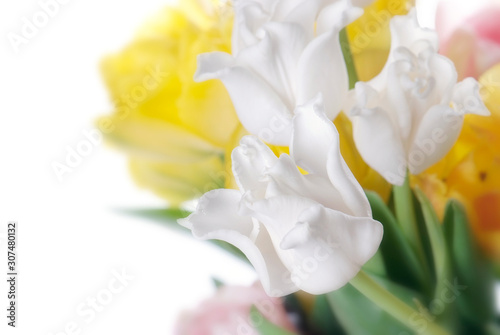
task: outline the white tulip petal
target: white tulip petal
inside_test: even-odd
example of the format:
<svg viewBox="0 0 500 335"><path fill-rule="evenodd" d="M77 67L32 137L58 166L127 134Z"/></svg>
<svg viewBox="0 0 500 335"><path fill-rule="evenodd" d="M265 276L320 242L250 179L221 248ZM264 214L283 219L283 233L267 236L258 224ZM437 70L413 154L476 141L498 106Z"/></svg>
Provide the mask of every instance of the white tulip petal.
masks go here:
<svg viewBox="0 0 500 335"><path fill-rule="evenodd" d="M388 68L395 60L395 54L397 49L403 47L415 52L414 47L417 46L417 51L421 49L422 45L418 43L423 41L425 45L429 46L437 53L439 45L439 41L437 33L433 30L420 27L417 17L416 10L412 9L407 15L401 16L396 16L392 18L390 23L391 39L391 49L386 64L380 73L376 77L369 81L369 84L378 91L382 91L387 82Z"/></svg>
<svg viewBox="0 0 500 335"><path fill-rule="evenodd" d="M212 79L219 79L230 71L230 68L236 65L235 60L233 56L227 53L223 52L211 52L198 55L197 60L197 69L194 76L194 80L197 82L200 82Z"/></svg>
<svg viewBox="0 0 500 335"><path fill-rule="evenodd" d="M247 67L268 83L290 110L293 110L295 103L295 95L296 89L295 84L297 75L296 71L300 56L307 44L307 40L304 32L300 25L292 23L282 23L272 22L265 25L262 29L263 37L260 42L241 51L237 57L238 64L242 66Z"/></svg>
<svg viewBox="0 0 500 335"><path fill-rule="evenodd" d="M381 224L371 218L364 218L354 217L317 205L304 211L298 218L298 222L293 228L283 239L281 246L294 251L293 264L284 263L292 270L292 279L299 288L311 294L324 294L340 288L354 278L361 268L377 251L383 236L383 228Z"/></svg>
<svg viewBox="0 0 500 335"><path fill-rule="evenodd" d="M412 130L412 128L419 124L420 120L429 109L436 105L449 103L452 91L457 79L457 74L453 64L450 60L443 56L437 54L429 47L428 43L421 43L423 47L420 53L415 54L407 48L401 47L395 51L395 56L396 60L388 67L387 97L391 104L390 108L385 108L391 115L392 119L397 121L402 138L407 142Z"/></svg>
<svg viewBox="0 0 500 335"><path fill-rule="evenodd" d="M411 81L406 86L415 85L407 76L406 73L411 66L410 62L403 60L396 61L388 67L387 98L390 103L390 106L384 106L384 109L393 121L398 125L402 139L407 140L411 133L412 125L412 106L405 91L404 81ZM358 93L363 91L369 91L369 87L361 84L355 86ZM380 101L377 106L383 105Z"/></svg>
<svg viewBox="0 0 500 335"><path fill-rule="evenodd" d="M407 15L397 16L393 17L390 24L391 36L391 51L402 46L411 50L414 43L420 40L428 41L436 53L439 47L439 39L436 31L431 29L421 27L418 22L417 13L414 7Z"/></svg>
<svg viewBox="0 0 500 335"><path fill-rule="evenodd" d="M460 133L463 123L463 115L458 114L451 108L445 105L436 105L427 112L422 119L417 130L407 157L410 172L413 174L419 174L437 162L448 153L456 141Z"/></svg>
<svg viewBox="0 0 500 335"><path fill-rule="evenodd" d="M274 166L266 172L267 174L269 182L266 191L265 198L269 198L282 195L300 195L306 188L304 177L298 169L294 162L288 154L282 154Z"/></svg>
<svg viewBox="0 0 500 335"><path fill-rule="evenodd" d="M195 76L195 80L200 81L211 79L220 79L224 84L231 98L239 118L244 127L251 133L259 136L268 142L278 145L288 145L291 134L291 117L292 113L270 86L260 77L247 68L234 65L234 60L230 55L219 52L203 54L198 57L199 66Z"/></svg>
<svg viewBox="0 0 500 335"><path fill-rule="evenodd" d="M333 119L339 114L343 106L348 90L349 80L345 62L340 45L338 30L333 30L314 39L303 52L298 65L298 86L297 105L301 105L305 104L316 97L318 93L322 93L324 101L325 109L328 118Z"/></svg>
<svg viewBox="0 0 500 335"><path fill-rule="evenodd" d="M397 185L402 185L405 179L406 173L406 153L399 133L392 121L387 112L379 107L371 108L367 108L359 107L351 111L351 116L353 120L353 137L360 154L365 161L369 165L391 183ZM356 90L359 95L365 94L369 95L374 91L367 85L359 82L356 86ZM367 98L360 98L362 100Z"/></svg>
<svg viewBox="0 0 500 335"><path fill-rule="evenodd" d="M340 147L339 134L333 123L329 120L325 116L321 102L321 97L319 94L316 99L301 107L297 108L296 115L294 118L294 130L292 136L292 143L290 149L292 155L297 163L311 174L320 176L330 181L333 187L341 197L342 201L338 202L338 197L333 198L332 201L336 201L336 205L327 204L323 201L318 201L328 207L344 211L350 214L358 216L371 216L371 209L364 193L361 187L348 167L340 153ZM314 128L314 132L310 131Z"/></svg>
<svg viewBox="0 0 500 335"><path fill-rule="evenodd" d="M279 1L275 14L275 19L284 22L291 22L299 24L301 26L309 41L314 37L315 22L322 4L323 0L290 0L288 1Z"/></svg>
<svg viewBox="0 0 500 335"><path fill-rule="evenodd" d="M434 97L429 97L429 101L434 104L447 104L451 100L452 96L453 87L457 81L458 75L453 62L449 59L443 56L438 54L433 54L429 59L429 71L433 74L433 78L435 78L435 84Z"/></svg>
<svg viewBox="0 0 500 335"><path fill-rule="evenodd" d="M346 203L342 194L326 179L318 175L312 174L302 175L296 166L294 161L289 155L282 154L275 166L268 171L269 181L266 193L265 198L269 198L284 195L294 195L309 198L327 207L335 209L340 211L351 212L350 206Z"/></svg>
<svg viewBox="0 0 500 335"><path fill-rule="evenodd" d="M197 210L186 219L178 220L180 224L192 230L194 236L203 240L214 239L226 241L239 249L245 254L256 270L267 294L271 296L282 296L297 291L297 287L286 278L290 278L290 273L282 263L277 254L266 230L258 227L250 217L240 217L237 211L241 197L241 192L234 190L214 190L205 194L200 200Z"/></svg>
<svg viewBox="0 0 500 335"><path fill-rule="evenodd" d="M324 115L324 111L322 94L318 94L315 98L296 108L295 115L293 122L293 129L290 151L292 157L297 164L308 172L328 178L327 163L328 153L332 145L335 145L336 130L332 122L326 118L320 115Z"/></svg>
<svg viewBox="0 0 500 335"><path fill-rule="evenodd" d="M388 68L387 94L392 106L392 113L396 115L403 138L407 139L413 126L419 123L424 114L433 106L439 104L447 104L450 100L453 87L457 79L457 74L453 64L450 60L445 57L438 54L433 50L428 41L420 40L418 49L410 50L404 46L394 50L395 60Z"/></svg>
<svg viewBox="0 0 500 335"><path fill-rule="evenodd" d="M318 204L314 201L304 197L289 195L284 195L257 201L251 203L247 201L245 204L251 212L253 217L263 224L269 232L272 239L275 240L277 245L279 245L281 238L291 230L298 221L299 215L305 210Z"/></svg>
<svg viewBox="0 0 500 335"><path fill-rule="evenodd" d="M281 1L282 7L287 7L287 13L282 21L299 23L303 28L310 40L312 40L314 36L318 36L333 29L337 30L341 29L362 15L363 10L352 6L351 1L347 0L296 0L292 1ZM293 3L293 8L289 5Z"/></svg>
<svg viewBox="0 0 500 335"><path fill-rule="evenodd" d="M350 89L352 90L349 90L345 98L344 105L342 109L346 117L347 116L350 120L350 111L355 108L356 108L357 104L365 106L366 104L362 102L357 101L357 97L356 90L354 89Z"/></svg>
<svg viewBox="0 0 500 335"><path fill-rule="evenodd" d="M177 221L183 226L192 230L194 237L202 238L218 230L230 230L252 239L256 236L259 230L258 225L254 225L252 219L248 217L243 217L238 214L237 210L239 202L241 199L241 193L236 190L217 189L208 192L200 198L196 211L186 218Z"/></svg>
<svg viewBox="0 0 500 335"><path fill-rule="evenodd" d="M400 60L394 62L389 68L388 73L387 94L392 106L391 111L397 118L401 134L404 140L407 141L413 129L417 127L426 112L435 105L449 103L453 87L457 79L457 74L453 64L449 59L435 53L426 41L421 41L422 51L416 54L405 48L399 48L396 52L397 56Z"/></svg>
<svg viewBox="0 0 500 335"><path fill-rule="evenodd" d="M260 5L263 10L270 15L276 11L276 6L278 6L281 1L282 0L235 0L237 1L233 1L233 6L234 4L236 10L240 7L249 5L256 4Z"/></svg>
<svg viewBox="0 0 500 335"><path fill-rule="evenodd" d="M320 13L317 20L316 30L318 35L334 30L339 31L346 26L360 17L364 13L363 9L356 7L354 7L351 1L341 0L343 1L336 1L324 7L324 8Z"/></svg>
<svg viewBox="0 0 500 335"><path fill-rule="evenodd" d="M328 154L327 167L329 180L342 197L345 206L329 206L330 208L344 212L350 215L364 217L371 217L372 213L370 205L363 189L354 176L343 158L340 151L340 146L336 147L332 147ZM349 209L345 209L346 206ZM337 145L339 145L338 140Z"/></svg>
<svg viewBox="0 0 500 335"><path fill-rule="evenodd" d="M291 20L286 19L298 8L302 9L306 7L302 7L305 3L310 3L312 8L317 9L318 7L318 0L285 0L277 1L277 3L273 15L273 19L277 21L296 22ZM309 23L314 23L315 17L314 19Z"/></svg>
<svg viewBox="0 0 500 335"><path fill-rule="evenodd" d="M247 252L240 248L245 254L255 268L258 275L267 294L272 297L282 297L298 291L299 289L293 282L291 279L291 273L284 265L279 257L275 247L267 230L262 229L256 239L255 244L261 254L265 264L257 268L255 264L262 261L257 255L253 261Z"/></svg>
<svg viewBox="0 0 500 335"><path fill-rule="evenodd" d="M250 190L265 192L265 189L267 181L262 178L270 168L275 165L278 159L268 146L263 143L257 137L249 135L242 138L239 146L234 149L231 156L232 162L232 170L239 188L244 192Z"/></svg>
<svg viewBox="0 0 500 335"><path fill-rule="evenodd" d="M280 248L283 250L293 249L304 244L308 242L310 238L310 227L308 222L297 222L294 226L289 232L285 234L280 244Z"/></svg>
<svg viewBox="0 0 500 335"><path fill-rule="evenodd" d="M453 90L452 103L453 107L457 113L462 114L475 114L485 116L489 116L490 112L485 105L480 95L480 88L479 84L475 79L471 78L467 78L455 85Z"/></svg>
<svg viewBox="0 0 500 335"><path fill-rule="evenodd" d="M249 46L256 44L260 40L257 35L260 28L269 21L269 14L273 9L272 1L236 1L233 5L236 13L233 28L232 41L232 54L237 56L240 51Z"/></svg>

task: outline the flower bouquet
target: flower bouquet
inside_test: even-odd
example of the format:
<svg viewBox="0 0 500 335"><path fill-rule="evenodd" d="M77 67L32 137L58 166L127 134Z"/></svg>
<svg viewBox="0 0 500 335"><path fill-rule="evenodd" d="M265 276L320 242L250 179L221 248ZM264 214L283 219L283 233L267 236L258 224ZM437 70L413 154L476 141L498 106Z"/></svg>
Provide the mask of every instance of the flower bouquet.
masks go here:
<svg viewBox="0 0 500 335"><path fill-rule="evenodd" d="M250 288L229 287L217 281L217 296L181 317L175 334L356 334L500 334L500 323L493 296L500 252L500 67L489 61L481 77L458 65L463 59L451 60L442 53L450 50L456 58L461 32L449 31L442 47L436 31L421 27L413 2L401 0L243 0L227 1L181 0L177 6L167 8L141 30L134 42L121 52L104 59L102 68L116 111L97 122L110 143L128 152L132 174L138 183L166 199L170 207L159 218L178 223L200 240L211 240L253 267L261 281ZM468 53L475 63L482 59L474 43L469 43L478 53ZM478 18L467 21L480 32ZM467 30L473 41L480 40Z"/></svg>

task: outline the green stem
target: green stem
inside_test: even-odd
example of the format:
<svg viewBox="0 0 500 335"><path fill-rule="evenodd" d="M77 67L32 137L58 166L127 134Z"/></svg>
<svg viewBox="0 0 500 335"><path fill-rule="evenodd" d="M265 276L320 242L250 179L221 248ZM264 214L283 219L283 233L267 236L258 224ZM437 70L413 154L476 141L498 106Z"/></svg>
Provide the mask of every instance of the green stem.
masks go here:
<svg viewBox="0 0 500 335"><path fill-rule="evenodd" d="M415 247L417 247L416 243L419 239L419 232L416 220L415 212L412 193L409 180L409 174L407 174L404 184L400 186L394 186L393 190L394 194L394 200L396 216L407 239Z"/></svg>
<svg viewBox="0 0 500 335"><path fill-rule="evenodd" d="M343 54L348 73L349 79L349 89L353 89L355 85L359 80L355 66L352 52L350 46L346 28L345 28L340 31L339 35L341 47Z"/></svg>
<svg viewBox="0 0 500 335"><path fill-rule="evenodd" d="M451 334L437 324L429 320L428 321L425 326L417 322L410 322L420 315L417 311L409 306L391 293L375 281L368 275L364 271L360 271L356 277L350 281L350 284L366 297L383 310L393 317L418 334L437 335L449 335Z"/></svg>
<svg viewBox="0 0 500 335"><path fill-rule="evenodd" d="M430 274L430 269L424 250L417 222L413 198L413 193L410 184L409 171L407 173L404 184L400 186L393 186L393 195L396 218L406 239L411 247L415 251L418 258L426 275Z"/></svg>

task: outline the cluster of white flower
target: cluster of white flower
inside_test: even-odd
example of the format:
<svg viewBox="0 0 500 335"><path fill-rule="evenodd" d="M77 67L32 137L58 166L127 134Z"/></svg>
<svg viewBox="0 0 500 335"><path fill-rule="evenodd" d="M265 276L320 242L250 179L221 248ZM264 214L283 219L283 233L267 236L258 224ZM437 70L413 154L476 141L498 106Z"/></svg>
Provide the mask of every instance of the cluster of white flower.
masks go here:
<svg viewBox="0 0 500 335"><path fill-rule="evenodd" d="M393 184L403 184L408 168L412 173L418 173L442 158L455 142L460 131L465 113L489 114L479 97L478 84L470 78L458 84L455 68L449 60L437 54L438 44L435 32L418 27L415 11L406 16L395 17L391 22L392 46L386 66L378 76L369 82L360 82L349 92L347 71L339 40L339 31L361 15L366 1L326 0L236 0L232 54L217 52L200 55L196 80L220 79L228 90L241 122L252 135L244 138L232 154L233 170L240 190L216 190L203 195L194 214L179 222L201 239L217 239L227 241L242 250L256 269L267 293L273 296L282 296L300 289L313 294L327 293L348 283L377 251L383 235L383 226L373 219L368 200L340 154L338 133L332 121L342 110L351 117L356 146L366 162ZM291 154L276 157L263 141L273 144L289 146Z"/></svg>

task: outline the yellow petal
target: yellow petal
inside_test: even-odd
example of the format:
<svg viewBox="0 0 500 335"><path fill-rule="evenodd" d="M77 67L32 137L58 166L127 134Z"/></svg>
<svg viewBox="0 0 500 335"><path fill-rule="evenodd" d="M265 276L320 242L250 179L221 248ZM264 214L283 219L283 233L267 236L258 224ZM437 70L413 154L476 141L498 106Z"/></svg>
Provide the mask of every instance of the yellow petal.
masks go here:
<svg viewBox="0 0 500 335"><path fill-rule="evenodd" d="M178 101L179 118L187 130L201 136L211 142L220 147L224 147L230 139L232 134L238 125L239 121L233 107L230 99L222 83L216 80L204 82L184 85L182 94Z"/></svg>

